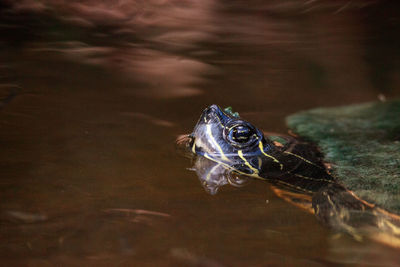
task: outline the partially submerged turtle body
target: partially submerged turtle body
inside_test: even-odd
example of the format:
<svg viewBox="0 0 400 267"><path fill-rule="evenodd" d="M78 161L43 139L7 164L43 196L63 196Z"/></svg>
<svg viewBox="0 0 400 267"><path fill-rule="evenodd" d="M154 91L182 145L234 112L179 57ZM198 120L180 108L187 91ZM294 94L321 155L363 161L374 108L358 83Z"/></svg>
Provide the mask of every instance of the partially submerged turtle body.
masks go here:
<svg viewBox="0 0 400 267"><path fill-rule="evenodd" d="M270 138L254 126L241 118L230 110L224 111L215 105L213 105L204 110L192 133L188 136L186 145L191 152L197 156L194 168L207 191L215 194L219 187L228 183L238 186L242 184L245 179L239 177L251 177L272 182L274 190L280 197L315 214L320 221L351 234L356 238L360 238L358 229L363 227L379 229L391 238L400 234L400 229L395 225L400 224L399 217L358 198L354 193L348 190L330 174L322 160L321 153L312 145L298 138L281 136ZM395 245L400 245L400 241L396 240ZM285 142L272 141L277 139Z"/></svg>
<svg viewBox="0 0 400 267"><path fill-rule="evenodd" d="M299 112L286 118L287 126L297 134L316 144L323 151L325 160L331 162L332 171L345 186L362 198L370 201L394 213L400 214L400 99L383 102L374 102L338 107L320 108Z"/></svg>

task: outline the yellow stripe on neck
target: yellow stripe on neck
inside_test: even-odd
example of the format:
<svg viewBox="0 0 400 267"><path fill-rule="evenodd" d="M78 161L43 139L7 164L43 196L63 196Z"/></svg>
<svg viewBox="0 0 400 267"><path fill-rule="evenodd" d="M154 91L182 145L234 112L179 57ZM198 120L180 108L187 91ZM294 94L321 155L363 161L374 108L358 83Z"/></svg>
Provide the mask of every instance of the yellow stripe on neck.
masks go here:
<svg viewBox="0 0 400 267"><path fill-rule="evenodd" d="M259 172L259 170L253 167L247 160L243 155L242 150L239 150L238 153L239 157L245 162L245 165L249 167L253 172L253 174L258 174Z"/></svg>
<svg viewBox="0 0 400 267"><path fill-rule="evenodd" d="M259 141L259 148L261 152L261 153L270 158L276 163L280 165L280 169L282 170L283 168L283 164L278 161L280 160L278 160L274 157L268 154L264 151L264 149L263 145L261 141Z"/></svg>
<svg viewBox="0 0 400 267"><path fill-rule="evenodd" d="M299 155L288 151L284 151L285 154L288 154L296 157L311 165L315 166L321 169L324 169L320 166L319 166L316 164L310 161Z"/></svg>

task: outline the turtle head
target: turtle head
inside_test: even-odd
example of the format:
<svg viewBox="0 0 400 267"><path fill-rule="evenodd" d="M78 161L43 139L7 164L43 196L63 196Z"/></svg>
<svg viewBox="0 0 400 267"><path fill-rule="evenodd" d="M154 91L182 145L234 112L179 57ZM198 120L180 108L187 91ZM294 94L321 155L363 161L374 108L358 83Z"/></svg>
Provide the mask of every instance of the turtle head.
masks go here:
<svg viewBox="0 0 400 267"><path fill-rule="evenodd" d="M221 163L230 168L244 174L258 174L261 167L259 156L272 148L272 142L266 139L260 130L248 122L240 118L238 114L229 109L223 110L216 105L212 105L203 111L190 137L192 139L191 146L192 152L216 162Z"/></svg>

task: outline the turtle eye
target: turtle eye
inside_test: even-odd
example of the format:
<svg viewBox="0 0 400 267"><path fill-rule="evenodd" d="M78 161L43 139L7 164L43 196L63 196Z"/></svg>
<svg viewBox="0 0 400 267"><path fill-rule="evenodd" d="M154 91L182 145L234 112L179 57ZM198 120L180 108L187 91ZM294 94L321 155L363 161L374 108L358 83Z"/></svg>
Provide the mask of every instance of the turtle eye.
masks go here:
<svg viewBox="0 0 400 267"><path fill-rule="evenodd" d="M242 148L250 146L259 139L259 135L257 131L253 126L243 121L238 123L238 122L232 126L228 128L225 129L224 134L226 140L233 146L240 148Z"/></svg>
<svg viewBox="0 0 400 267"><path fill-rule="evenodd" d="M242 143L247 143L252 135L254 134L254 132L250 127L243 125L238 125L234 127L229 131L228 139L231 141L235 141L233 142L244 144Z"/></svg>

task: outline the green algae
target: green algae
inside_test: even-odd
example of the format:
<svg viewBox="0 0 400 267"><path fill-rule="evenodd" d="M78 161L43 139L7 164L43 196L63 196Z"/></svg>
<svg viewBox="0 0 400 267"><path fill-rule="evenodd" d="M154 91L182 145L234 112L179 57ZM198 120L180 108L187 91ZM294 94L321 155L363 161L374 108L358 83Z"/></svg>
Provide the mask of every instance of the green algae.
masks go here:
<svg viewBox="0 0 400 267"><path fill-rule="evenodd" d="M332 173L348 188L367 201L373 202L389 210L400 213L400 100L379 103L371 103L331 108L319 108L294 114L287 118L287 124L295 133L316 144L321 150L325 156L326 162L332 163Z"/></svg>
<svg viewBox="0 0 400 267"><path fill-rule="evenodd" d="M234 112L232 107L230 106L229 106L225 108L224 111L224 112L233 117L238 118L240 117L238 112Z"/></svg>

